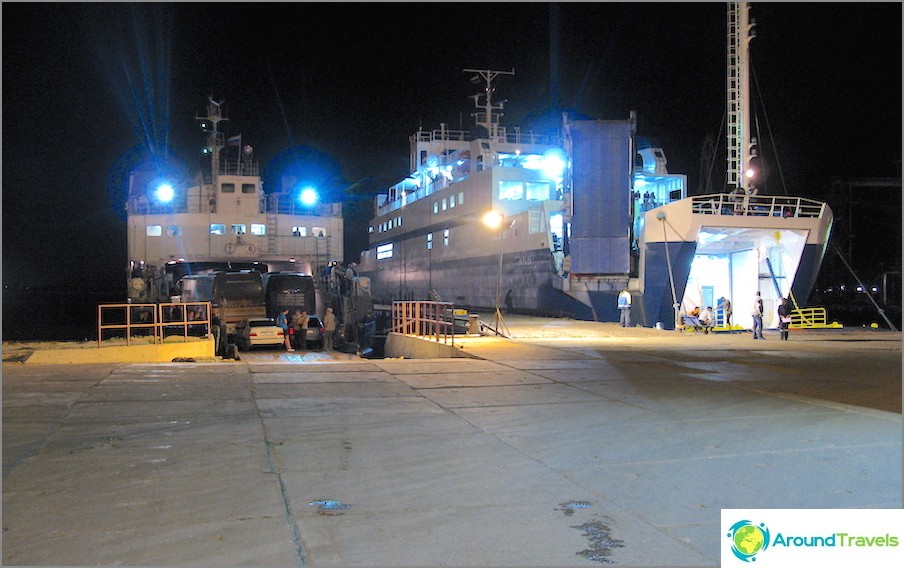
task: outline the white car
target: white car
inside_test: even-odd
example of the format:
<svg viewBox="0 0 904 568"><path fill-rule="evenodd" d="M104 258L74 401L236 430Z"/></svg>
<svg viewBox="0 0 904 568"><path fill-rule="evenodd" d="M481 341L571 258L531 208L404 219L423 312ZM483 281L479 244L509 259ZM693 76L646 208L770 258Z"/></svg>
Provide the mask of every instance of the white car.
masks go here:
<svg viewBox="0 0 904 568"><path fill-rule="evenodd" d="M283 330L276 324L273 318L266 317L264 318L254 318L245 320L238 330L239 342L240 347L247 350L257 346L274 345L280 346L284 344Z"/></svg>

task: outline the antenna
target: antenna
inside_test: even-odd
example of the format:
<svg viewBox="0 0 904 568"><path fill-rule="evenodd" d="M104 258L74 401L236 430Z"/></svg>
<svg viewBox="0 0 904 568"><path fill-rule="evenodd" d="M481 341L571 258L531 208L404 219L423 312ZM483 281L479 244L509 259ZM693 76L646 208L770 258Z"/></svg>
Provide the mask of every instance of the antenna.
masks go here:
<svg viewBox="0 0 904 568"><path fill-rule="evenodd" d="M475 108L482 108L484 112L471 113L477 125L486 128L490 138L498 138L498 121L499 117L504 116L501 112L494 116L493 111L503 109L506 99L497 104L493 104L493 94L495 90L492 82L500 75L514 75L514 68L510 71L501 71L470 69L462 69L466 73L476 73L470 78L470 82L475 85L479 85L481 82L485 82L484 93L472 95L467 98L474 98ZM485 97L485 103L481 106L480 101L480 97Z"/></svg>

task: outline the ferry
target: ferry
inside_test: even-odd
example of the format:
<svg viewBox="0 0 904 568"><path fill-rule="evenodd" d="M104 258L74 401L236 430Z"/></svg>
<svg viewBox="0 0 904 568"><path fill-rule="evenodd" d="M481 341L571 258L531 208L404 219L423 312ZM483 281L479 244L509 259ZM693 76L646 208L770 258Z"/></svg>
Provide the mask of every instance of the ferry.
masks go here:
<svg viewBox="0 0 904 568"><path fill-rule="evenodd" d="M193 183L184 188L154 172L133 172L130 177L126 207L128 251L127 284L129 302L167 302L178 293L177 283L187 275L225 271L283 272L311 276L316 275L334 259L342 259L344 228L341 203L322 203L317 200L315 189L301 186L296 179L285 177L277 191L264 192L260 169L250 145L242 145L240 134L227 137L220 124L228 120L223 110L224 103L210 97L206 115L197 117L207 135L205 151L210 154L210 171L198 174Z"/></svg>
<svg viewBox="0 0 904 568"><path fill-rule="evenodd" d="M617 296L623 289L631 292L633 324L675 330L692 307L717 307L720 297L732 301L734 317L729 322L724 311L717 311L722 329L750 328L755 292L759 291L765 303L765 325L777 327L776 310L782 296L806 303L826 251L834 218L826 203L800 197L758 195L755 176L756 154L750 131L747 60L752 27L747 3L732 3L728 11L727 188L721 193L688 197L686 175L668 172L665 150L645 144L636 132L636 115L618 120L573 120L564 115L556 132L540 133L502 126L504 103L495 98L498 81L515 70L462 69L482 90L474 94L473 130L451 130L446 123L433 130L420 129L410 137L410 175L377 195L368 229L369 247L361 253L358 272L369 277L374 304L405 300L441 299L475 311L507 309L529 314L566 316L581 320L618 321Z"/></svg>

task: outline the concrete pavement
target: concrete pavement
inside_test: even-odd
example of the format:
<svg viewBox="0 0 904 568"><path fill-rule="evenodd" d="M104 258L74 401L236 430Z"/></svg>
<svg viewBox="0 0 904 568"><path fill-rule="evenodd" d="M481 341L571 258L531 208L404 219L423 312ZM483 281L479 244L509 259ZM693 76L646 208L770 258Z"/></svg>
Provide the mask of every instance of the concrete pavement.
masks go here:
<svg viewBox="0 0 904 568"><path fill-rule="evenodd" d="M457 347L471 358L362 360L351 356L259 351L243 355L240 362L52 366L3 363L3 563L9 565L155 564L285 565L719 565L721 508L901 508L901 334L867 331L792 334L792 341L754 341L745 334L718 336L623 328L615 324L507 317L514 340L457 337Z"/></svg>

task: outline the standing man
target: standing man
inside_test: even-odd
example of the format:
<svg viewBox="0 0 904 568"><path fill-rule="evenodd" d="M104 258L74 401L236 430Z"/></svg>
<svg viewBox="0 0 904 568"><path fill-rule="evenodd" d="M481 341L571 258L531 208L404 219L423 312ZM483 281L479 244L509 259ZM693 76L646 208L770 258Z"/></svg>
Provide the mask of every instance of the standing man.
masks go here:
<svg viewBox="0 0 904 568"><path fill-rule="evenodd" d="M294 352L291 341L291 336L289 332L289 320L288 316L289 308L283 308L277 317L276 323L283 330L284 344L287 351Z"/></svg>
<svg viewBox="0 0 904 568"><path fill-rule="evenodd" d="M620 323L622 327L631 327L631 320L630 313L632 300L631 295L626 286L618 295L617 302L617 306L620 312Z"/></svg>
<svg viewBox="0 0 904 568"><path fill-rule="evenodd" d="M755 297L753 308L751 313L753 317L753 339L765 339L763 335L763 321L764 307L760 292L757 290Z"/></svg>
<svg viewBox="0 0 904 568"><path fill-rule="evenodd" d="M789 336L789 328L791 321L791 315L792 311L791 304L787 298L782 298L781 303L778 308L778 312L780 323L780 340L788 340Z"/></svg>
<svg viewBox="0 0 904 568"><path fill-rule="evenodd" d="M327 307L323 322L324 326L323 333L323 341L324 351L333 351L333 338L337 325L337 321L332 308Z"/></svg>

